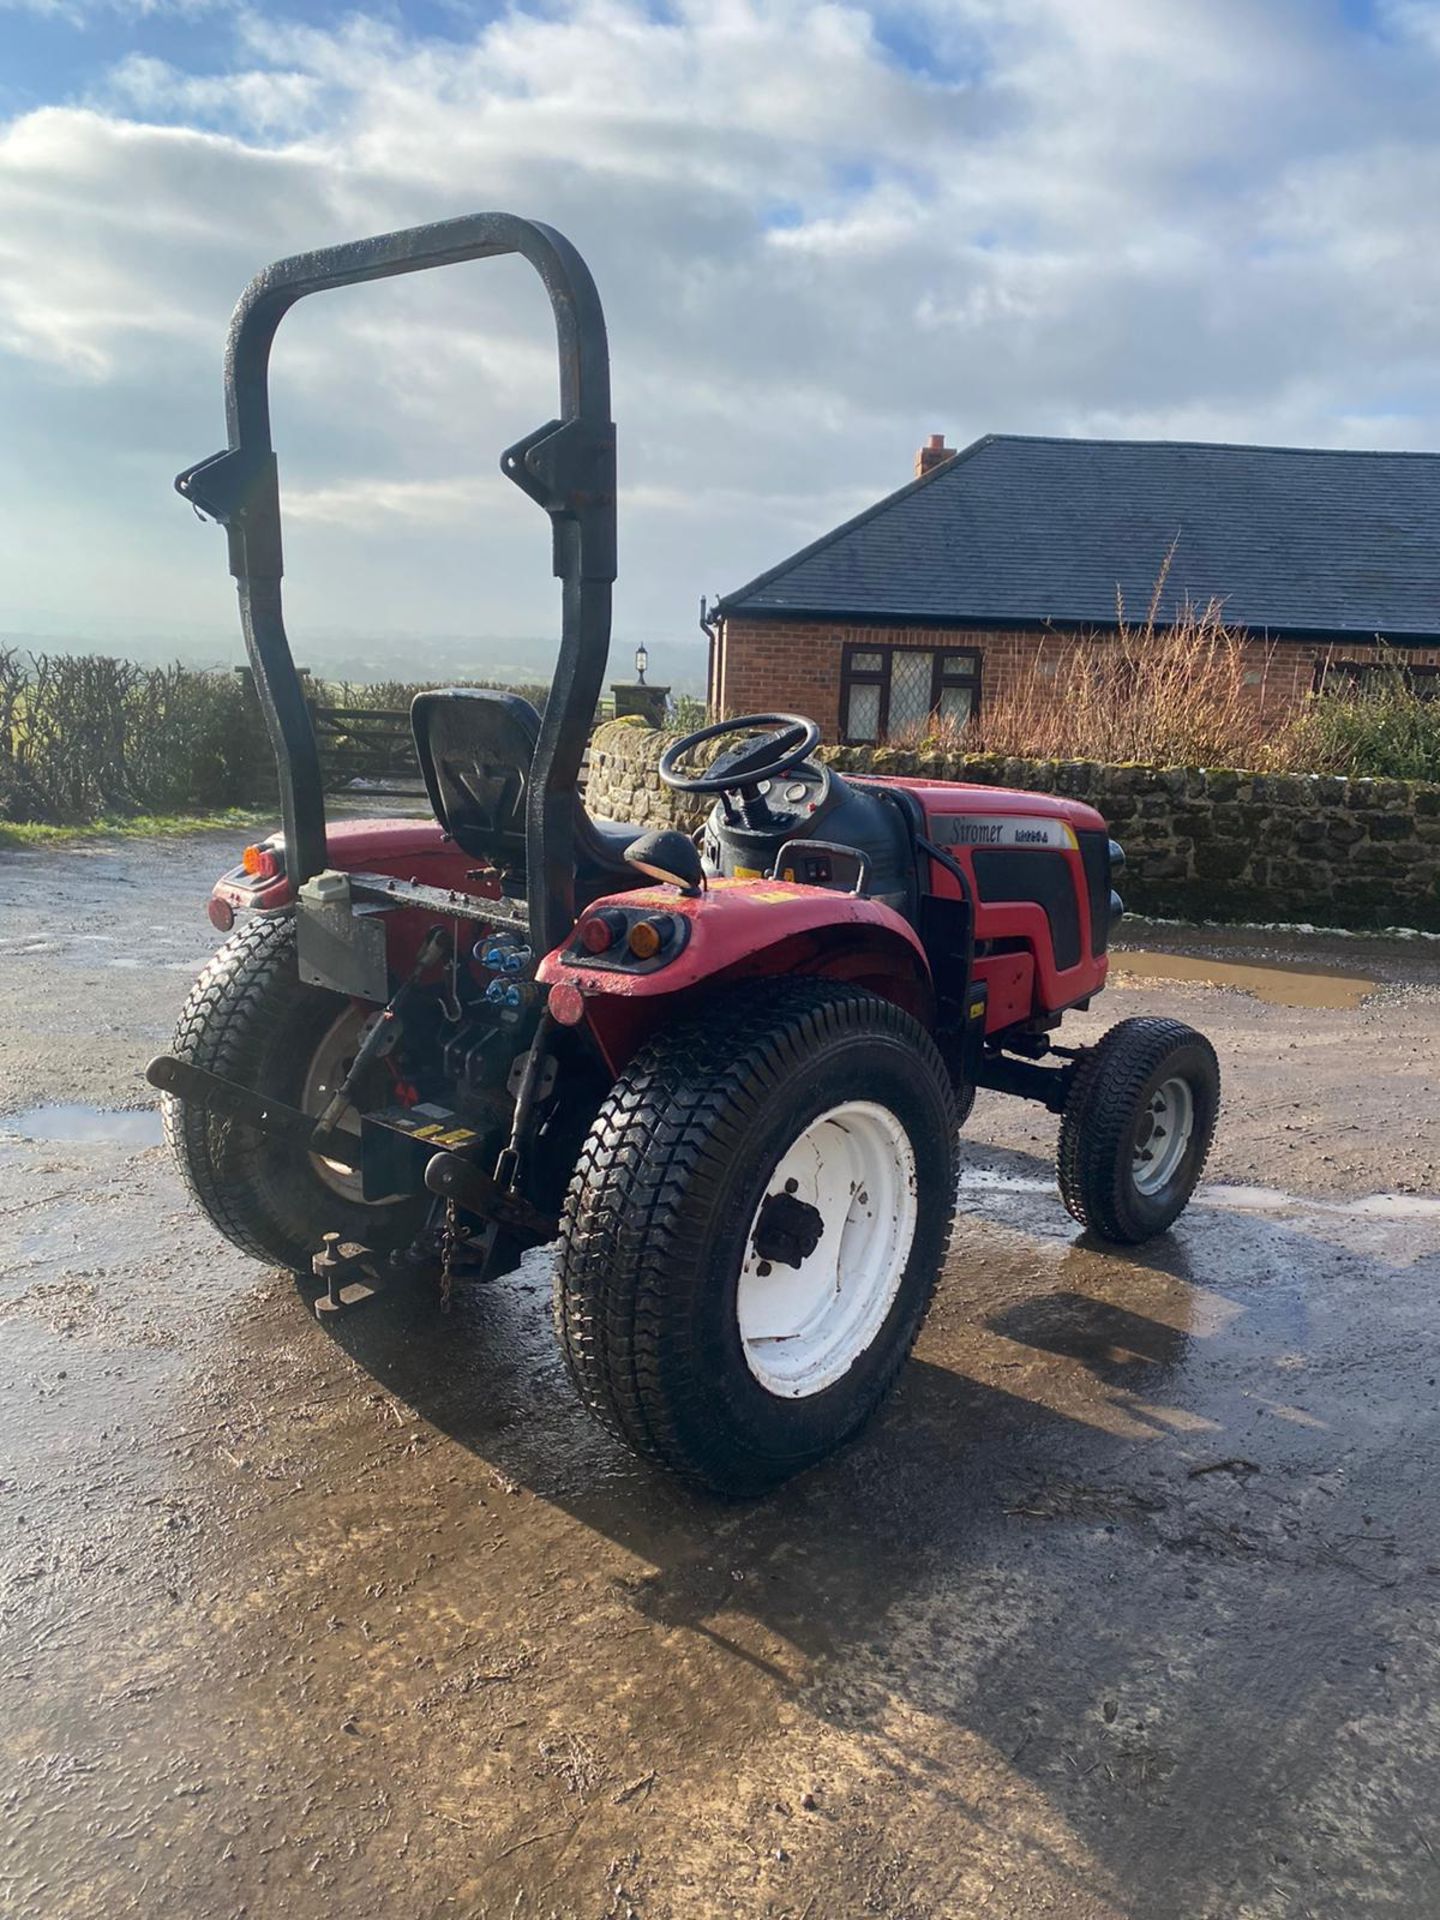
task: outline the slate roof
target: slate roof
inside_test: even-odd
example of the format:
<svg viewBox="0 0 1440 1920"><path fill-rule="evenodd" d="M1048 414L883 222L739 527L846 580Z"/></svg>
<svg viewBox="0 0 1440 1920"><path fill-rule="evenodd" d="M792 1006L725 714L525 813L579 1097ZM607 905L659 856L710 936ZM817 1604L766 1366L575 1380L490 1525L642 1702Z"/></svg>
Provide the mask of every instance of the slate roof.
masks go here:
<svg viewBox="0 0 1440 1920"><path fill-rule="evenodd" d="M716 611L948 622L977 626L1115 626L1117 587L1129 619L1143 619L1168 550L1175 546L1160 616L1220 599L1228 623L1260 633L1434 642L1440 638L1440 454L1271 448L1202 443L1118 441L990 435L720 601Z"/></svg>

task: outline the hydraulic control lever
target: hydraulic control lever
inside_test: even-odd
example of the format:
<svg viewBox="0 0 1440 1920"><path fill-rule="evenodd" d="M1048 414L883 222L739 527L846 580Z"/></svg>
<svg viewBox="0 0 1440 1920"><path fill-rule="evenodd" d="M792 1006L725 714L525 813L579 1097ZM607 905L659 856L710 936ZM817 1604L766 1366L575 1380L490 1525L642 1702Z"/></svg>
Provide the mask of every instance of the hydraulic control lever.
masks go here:
<svg viewBox="0 0 1440 1920"><path fill-rule="evenodd" d="M390 1049L398 1039L400 1016L406 1003L425 972L445 958L450 948L450 935L443 927L435 926L425 936L411 973L369 1029L343 1081L316 1121L311 1151L324 1155L329 1152L327 1145L347 1110L354 1104L354 1097L370 1065Z"/></svg>

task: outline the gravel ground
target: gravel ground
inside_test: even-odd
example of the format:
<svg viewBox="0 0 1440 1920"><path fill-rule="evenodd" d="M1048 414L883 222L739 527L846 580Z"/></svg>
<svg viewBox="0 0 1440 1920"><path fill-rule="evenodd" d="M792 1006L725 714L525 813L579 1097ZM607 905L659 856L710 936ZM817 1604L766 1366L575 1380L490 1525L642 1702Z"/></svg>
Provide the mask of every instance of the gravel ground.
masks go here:
<svg viewBox="0 0 1440 1920"><path fill-rule="evenodd" d="M189 1207L161 1147L142 1074L213 940L202 901L234 843L213 838L0 856L0 942L10 987L0 1034L0 1305L5 1454L0 1482L0 1731L6 1774L0 1905L17 1915L312 1916L337 1912L581 1920L798 1920L1416 1915L1440 1911L1437 1338L1440 948L1143 929L1146 952L1198 956L1216 981L1255 962L1361 981L1333 1006L1304 974L1265 973L1275 997L1153 975L1160 962L1131 958L1078 1037L1132 1012L1178 1013L1213 1035L1228 1087L1210 1185L1173 1234L1135 1256L1079 1238L1050 1184L1055 1122L1039 1111L983 1095L968 1131L954 1251L929 1324L896 1397L856 1446L763 1504L728 1507L679 1494L595 1430L574 1403L549 1334L546 1255L442 1318L424 1297L390 1299L327 1334L294 1284L234 1254Z"/></svg>

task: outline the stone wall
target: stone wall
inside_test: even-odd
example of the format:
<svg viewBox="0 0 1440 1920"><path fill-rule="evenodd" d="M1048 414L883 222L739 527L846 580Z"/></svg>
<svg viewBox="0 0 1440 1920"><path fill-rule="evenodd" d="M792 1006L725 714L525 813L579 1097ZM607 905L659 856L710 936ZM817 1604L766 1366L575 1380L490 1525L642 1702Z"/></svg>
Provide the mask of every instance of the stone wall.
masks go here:
<svg viewBox="0 0 1440 1920"><path fill-rule="evenodd" d="M1399 781L971 757L954 758L902 749L821 749L821 756L840 771L955 780L1064 795L1086 801L1104 815L1129 856L1122 889L1131 910L1204 920L1302 921L1361 930L1406 926L1440 932L1440 788ZM658 756L672 735L623 722L601 726L592 740L588 796L593 813L655 825L696 825L707 808L662 788L657 771Z"/></svg>

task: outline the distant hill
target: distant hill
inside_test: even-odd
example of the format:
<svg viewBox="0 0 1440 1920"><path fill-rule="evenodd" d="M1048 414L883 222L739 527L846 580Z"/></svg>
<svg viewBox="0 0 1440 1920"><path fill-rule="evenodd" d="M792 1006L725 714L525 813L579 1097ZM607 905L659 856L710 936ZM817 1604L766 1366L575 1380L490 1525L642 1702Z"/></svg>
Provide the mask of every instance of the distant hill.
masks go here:
<svg viewBox="0 0 1440 1920"><path fill-rule="evenodd" d="M553 665L556 640L535 638L477 639L467 636L379 636L369 639L309 634L298 648L298 664L320 677L361 683L400 679L412 681L481 678L524 685L548 682ZM104 637L0 631L0 646L35 652L104 654L154 665L179 659L188 665L224 667L242 658L238 634L187 637L130 635ZM705 640L698 633L692 641L647 640L649 683L704 697L707 663ZM607 682L633 679L635 641L619 635L612 642Z"/></svg>

